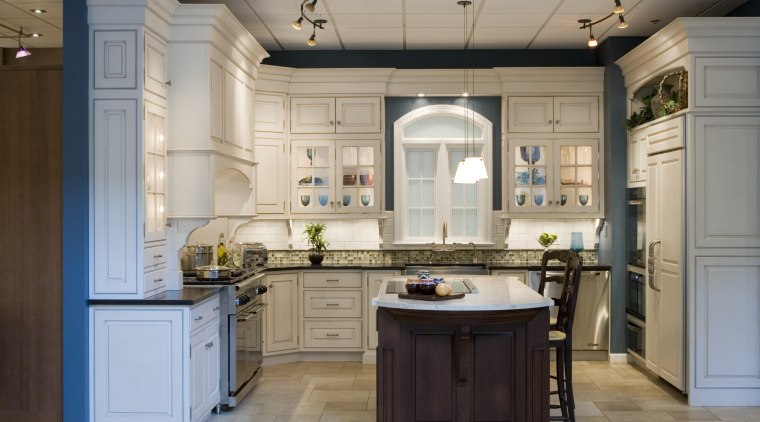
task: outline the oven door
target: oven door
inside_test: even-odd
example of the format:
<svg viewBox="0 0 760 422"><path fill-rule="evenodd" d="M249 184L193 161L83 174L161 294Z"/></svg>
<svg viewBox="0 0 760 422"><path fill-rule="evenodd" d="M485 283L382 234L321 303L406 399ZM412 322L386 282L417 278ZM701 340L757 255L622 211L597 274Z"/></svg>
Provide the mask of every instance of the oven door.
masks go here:
<svg viewBox="0 0 760 422"><path fill-rule="evenodd" d="M251 380L261 364L262 360L261 340L263 311L266 304L261 302L255 302L240 311L235 315L230 315L230 331L234 328L234 337L231 332L230 341L235 343L230 345L229 368L229 376L230 396L236 396L245 386L247 382Z"/></svg>
<svg viewBox="0 0 760 422"><path fill-rule="evenodd" d="M645 275L636 271L630 271L635 268L629 266L627 285L628 289L626 297L626 311L631 314L642 320L645 320L646 306L646 288Z"/></svg>

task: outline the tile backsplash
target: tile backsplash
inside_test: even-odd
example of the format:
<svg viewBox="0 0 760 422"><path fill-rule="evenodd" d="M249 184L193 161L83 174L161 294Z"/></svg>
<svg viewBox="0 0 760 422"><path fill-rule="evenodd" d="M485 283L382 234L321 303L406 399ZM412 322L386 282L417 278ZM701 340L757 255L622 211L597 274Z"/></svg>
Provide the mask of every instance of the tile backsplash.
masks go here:
<svg viewBox="0 0 760 422"><path fill-rule="evenodd" d="M595 236L596 230L596 219L512 219L507 241L508 249L542 249L537 239L541 233L545 232L558 234L558 237L552 248L565 249L569 249L570 245L570 234L573 232L581 232L584 244L584 249L589 250L594 248L596 240Z"/></svg>

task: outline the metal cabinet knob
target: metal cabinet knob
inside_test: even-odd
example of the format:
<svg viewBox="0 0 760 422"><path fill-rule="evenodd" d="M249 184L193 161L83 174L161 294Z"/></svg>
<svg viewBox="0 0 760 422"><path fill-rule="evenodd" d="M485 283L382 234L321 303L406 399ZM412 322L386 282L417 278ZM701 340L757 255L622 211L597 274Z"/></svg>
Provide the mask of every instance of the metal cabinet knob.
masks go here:
<svg viewBox="0 0 760 422"><path fill-rule="evenodd" d="M329 124L331 126L335 125L334 124L334 121L330 121Z"/></svg>
<svg viewBox="0 0 760 422"><path fill-rule="evenodd" d="M163 278L158 278L153 280L155 281L153 282L162 282L163 280Z"/></svg>
<svg viewBox="0 0 760 422"><path fill-rule="evenodd" d="M221 309L221 307L219 306L217 306L213 308L213 311L217 311Z"/></svg>
<svg viewBox="0 0 760 422"><path fill-rule="evenodd" d="M194 318L196 319L194 320L199 321L203 319L203 316L198 316Z"/></svg>
<svg viewBox="0 0 760 422"><path fill-rule="evenodd" d="M155 260L156 259L161 258L164 256L161 254L158 254L154 255Z"/></svg>
<svg viewBox="0 0 760 422"><path fill-rule="evenodd" d="M341 121L337 121L337 125L340 126L341 125Z"/></svg>
<svg viewBox="0 0 760 422"><path fill-rule="evenodd" d="M550 125L552 124L552 120L550 120L546 123Z"/></svg>
<svg viewBox="0 0 760 422"><path fill-rule="evenodd" d="M560 121L559 120L555 120L555 124L558 125L560 124Z"/></svg>

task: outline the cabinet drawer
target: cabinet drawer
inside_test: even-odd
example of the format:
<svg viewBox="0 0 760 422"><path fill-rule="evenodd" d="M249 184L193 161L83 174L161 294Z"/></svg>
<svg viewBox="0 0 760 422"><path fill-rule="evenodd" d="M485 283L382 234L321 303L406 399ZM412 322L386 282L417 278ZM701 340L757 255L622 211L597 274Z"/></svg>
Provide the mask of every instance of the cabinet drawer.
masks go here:
<svg viewBox="0 0 760 422"><path fill-rule="evenodd" d="M342 288L362 288L362 279L361 272L303 272L304 288L315 287Z"/></svg>
<svg viewBox="0 0 760 422"><path fill-rule="evenodd" d="M191 331L203 326L209 322L219 318L220 314L220 302L219 295L214 296L214 297L195 306L190 310L191 326Z"/></svg>
<svg viewBox="0 0 760 422"><path fill-rule="evenodd" d="M156 291L153 293L158 293L158 290L166 287L167 284L165 270L164 268L144 273L143 280L143 289L145 293L149 293L152 291Z"/></svg>
<svg viewBox="0 0 760 422"><path fill-rule="evenodd" d="M338 317L361 318L362 312L362 291L315 291L304 291L304 299L303 303L304 311L304 317L326 317L331 318Z"/></svg>
<svg viewBox="0 0 760 422"><path fill-rule="evenodd" d="M304 348L361 348L362 325L362 321L304 321Z"/></svg>
<svg viewBox="0 0 760 422"><path fill-rule="evenodd" d="M167 249L165 244L159 244L161 245L149 246L145 247L143 251L143 264L145 268L156 268L165 266L166 262L166 251Z"/></svg>

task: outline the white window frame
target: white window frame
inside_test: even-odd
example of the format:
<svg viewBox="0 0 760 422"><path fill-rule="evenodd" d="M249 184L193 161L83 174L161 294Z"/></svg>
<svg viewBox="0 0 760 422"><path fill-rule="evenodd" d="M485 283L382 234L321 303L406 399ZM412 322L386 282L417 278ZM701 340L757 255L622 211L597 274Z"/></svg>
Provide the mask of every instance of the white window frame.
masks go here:
<svg viewBox="0 0 760 422"><path fill-rule="evenodd" d="M474 243L478 245L492 245L492 181L495 176L492 170L492 123L482 115L456 105L431 105L411 111L394 122L394 245L417 245L435 243L440 244L443 240L443 222L449 223L451 198L450 191L451 179L441 176L443 170L447 173L449 168L448 155L448 148L464 149L464 138L404 138L404 132L406 127L422 119L438 116L448 116L464 120L465 109L476 128L480 128L480 136L474 139L475 146L479 147L484 158L489 178L477 181L478 199L478 228L476 237L447 237L446 243ZM435 214L434 233L432 237L409 238L407 213L408 181L406 170L406 153L407 149L432 149L436 151Z"/></svg>

